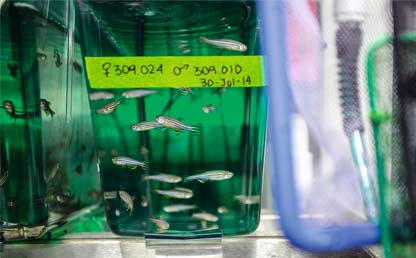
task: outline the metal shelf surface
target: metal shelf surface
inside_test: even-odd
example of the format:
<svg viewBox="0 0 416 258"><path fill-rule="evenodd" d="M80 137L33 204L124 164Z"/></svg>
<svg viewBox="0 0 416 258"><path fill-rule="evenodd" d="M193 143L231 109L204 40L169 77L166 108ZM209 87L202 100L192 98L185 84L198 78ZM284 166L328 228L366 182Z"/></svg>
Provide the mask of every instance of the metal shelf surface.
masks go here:
<svg viewBox="0 0 416 258"><path fill-rule="evenodd" d="M144 238L123 237L115 235L109 232L101 233L90 233L70 234L59 240L43 241L35 241L28 243L13 243L5 245L1 255L5 258L78 258L127 258L172 257L185 257L246 258L359 258L379 258L381 252L379 247L374 247L370 249L364 249L346 252L331 253L323 254L313 254L304 252L292 246L284 237L281 231L278 230L277 225L278 216L266 211L263 213L260 225L257 231L249 235L234 237L225 237L222 241L222 246L205 248L197 247L194 248L187 246L164 249L147 249Z"/></svg>

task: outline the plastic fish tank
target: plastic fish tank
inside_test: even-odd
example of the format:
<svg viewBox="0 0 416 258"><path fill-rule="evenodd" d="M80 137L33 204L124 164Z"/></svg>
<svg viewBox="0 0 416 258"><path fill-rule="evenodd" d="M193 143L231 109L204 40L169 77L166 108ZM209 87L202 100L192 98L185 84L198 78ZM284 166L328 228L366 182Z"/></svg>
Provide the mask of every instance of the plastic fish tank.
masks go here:
<svg viewBox="0 0 416 258"><path fill-rule="evenodd" d="M1 90L0 95L1 106L0 111L0 145L1 161L0 184L0 233L2 241L21 240L42 237L56 237L72 230L64 225L70 216L72 220L99 208L102 197L97 170L95 148L88 99L80 49L74 38L68 22L69 2L63 1L9 1L2 4L0 16L1 22L0 77ZM53 229L60 226L66 229L59 233L54 233ZM103 230L104 226L98 221L95 230Z"/></svg>
<svg viewBox="0 0 416 258"><path fill-rule="evenodd" d="M76 29L87 70L89 99L108 225L115 234L137 236L149 233L160 233L177 235L198 234L209 232L219 232L225 235L245 234L255 230L259 222L266 121L266 106L263 85L249 86L252 79L236 75L245 67L237 64L221 63L227 58L243 60L259 55L259 32L257 26L256 5L254 1L88 1L78 0L74 2L76 10ZM187 67L180 65L175 72L184 72L188 68L195 73L206 74L220 73L222 69L232 70L237 77L214 80L209 76L197 84L190 84L184 79L158 81L158 76L144 84L147 74L159 74L165 76L169 62L176 62L193 57L194 62ZM94 80L95 76L107 77L121 75L120 79L109 82ZM148 58L159 65L148 65L142 58ZM126 74L134 74L136 79L123 79ZM210 65L204 65L211 56Z"/></svg>

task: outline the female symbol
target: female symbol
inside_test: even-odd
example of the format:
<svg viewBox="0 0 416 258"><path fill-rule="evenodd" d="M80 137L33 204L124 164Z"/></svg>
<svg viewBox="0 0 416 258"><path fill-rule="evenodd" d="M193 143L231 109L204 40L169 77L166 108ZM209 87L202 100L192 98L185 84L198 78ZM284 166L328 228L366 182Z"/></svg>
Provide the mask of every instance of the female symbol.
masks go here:
<svg viewBox="0 0 416 258"><path fill-rule="evenodd" d="M105 70L104 74L105 74L106 77L108 77L109 71L110 67L111 69L111 64L107 62L102 65L103 70Z"/></svg>

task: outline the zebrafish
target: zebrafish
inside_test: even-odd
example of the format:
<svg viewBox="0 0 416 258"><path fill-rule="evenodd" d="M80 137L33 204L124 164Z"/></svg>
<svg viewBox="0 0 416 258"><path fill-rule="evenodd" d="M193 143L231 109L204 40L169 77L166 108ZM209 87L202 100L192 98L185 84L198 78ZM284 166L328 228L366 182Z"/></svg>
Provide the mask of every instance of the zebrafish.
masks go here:
<svg viewBox="0 0 416 258"><path fill-rule="evenodd" d="M149 154L149 150L144 146L141 146L140 151L140 152L143 156L147 156Z"/></svg>
<svg viewBox="0 0 416 258"><path fill-rule="evenodd" d="M30 9L32 11L39 12L39 11L34 5L26 3L19 3L11 2L11 3L14 7L18 7L20 10L20 8L23 9Z"/></svg>
<svg viewBox="0 0 416 258"><path fill-rule="evenodd" d="M69 194L59 194L55 196L55 197L58 202L63 204L64 203L68 203L72 201L73 197Z"/></svg>
<svg viewBox="0 0 416 258"><path fill-rule="evenodd" d="M220 214L225 214L229 212L228 208L224 206L221 206L217 208L217 212Z"/></svg>
<svg viewBox="0 0 416 258"><path fill-rule="evenodd" d="M181 199L189 199L193 197L193 191L189 189L177 187L171 190L162 190L156 189L155 192L161 195L163 195L167 197Z"/></svg>
<svg viewBox="0 0 416 258"><path fill-rule="evenodd" d="M110 92L102 91L99 92L97 92L89 93L89 99L92 100L111 99L115 98L114 97L114 94Z"/></svg>
<svg viewBox="0 0 416 258"><path fill-rule="evenodd" d="M191 49L189 48L183 48L182 51L182 53L187 54L191 52Z"/></svg>
<svg viewBox="0 0 416 258"><path fill-rule="evenodd" d="M198 134L200 133L200 127L198 126L189 126L182 123L178 120L169 117L163 116L157 116L156 121L166 127L169 128L176 130L177 132L181 132L183 130L189 131L193 133Z"/></svg>
<svg viewBox="0 0 416 258"><path fill-rule="evenodd" d="M188 211L193 209L197 209L197 207L196 205L180 204L174 204L176 205L171 205L165 206L164 205L163 210L168 213L172 213Z"/></svg>
<svg viewBox="0 0 416 258"><path fill-rule="evenodd" d="M184 88L178 88L176 89L180 91L182 95L193 94L193 92L191 88L187 87L182 87Z"/></svg>
<svg viewBox="0 0 416 258"><path fill-rule="evenodd" d="M177 183L183 180L182 179L182 178L178 176L166 174L160 173L161 174L153 175L147 175L143 176L143 180L151 180L168 183Z"/></svg>
<svg viewBox="0 0 416 258"><path fill-rule="evenodd" d="M116 107L125 102L124 100L119 100L112 102L97 110L95 111L99 114L109 114L115 111Z"/></svg>
<svg viewBox="0 0 416 258"><path fill-rule="evenodd" d="M212 222L216 222L218 221L218 217L212 214L205 212L201 212L199 213L194 213L192 214L192 218L204 221Z"/></svg>
<svg viewBox="0 0 416 258"><path fill-rule="evenodd" d="M205 232L219 229L219 226L216 224L215 224L211 225L211 226L200 229L193 230L189 230L188 232L197 233L201 233ZM169 230L168 232L171 233L179 234L183 234L184 231Z"/></svg>
<svg viewBox="0 0 416 258"><path fill-rule="evenodd" d="M169 229L170 226L168 222L162 219L150 218L149 220L155 224L156 224L157 228L160 230L165 230Z"/></svg>
<svg viewBox="0 0 416 258"><path fill-rule="evenodd" d="M234 40L226 39L209 39L205 37L200 37L201 42L218 47L219 48L236 51L244 52L247 50L247 46L244 44L240 42Z"/></svg>
<svg viewBox="0 0 416 258"><path fill-rule="evenodd" d="M135 89L137 90L133 90L127 91L122 93L122 96L126 98L137 98L144 97L150 95L155 94L158 92L154 90L139 89Z"/></svg>
<svg viewBox="0 0 416 258"><path fill-rule="evenodd" d="M111 191L109 192L104 192L103 195L105 200L112 199L118 198L117 197L117 192L115 191Z"/></svg>
<svg viewBox="0 0 416 258"><path fill-rule="evenodd" d="M93 189L88 192L88 197L91 199L96 201L97 202L102 199L102 195L101 191L95 190L97 189Z"/></svg>
<svg viewBox="0 0 416 258"><path fill-rule="evenodd" d="M9 68L9 73L11 77L15 78L17 74L18 66L15 64L8 63L7 66L8 70Z"/></svg>
<svg viewBox="0 0 416 258"><path fill-rule="evenodd" d="M147 165L147 162L141 162L128 157L124 157L121 156L117 157L112 158L112 160L113 164L122 166L126 166L133 169L137 168L138 166L144 168L142 169L146 169Z"/></svg>
<svg viewBox="0 0 416 258"><path fill-rule="evenodd" d="M142 122L135 124L131 126L131 129L135 131L143 131L152 130L152 129L164 127L164 126L156 121L146 121Z"/></svg>
<svg viewBox="0 0 416 258"><path fill-rule="evenodd" d="M56 176L58 171L59 171L60 165L59 161L53 168L51 172L47 178L46 182L48 183L49 182Z"/></svg>
<svg viewBox="0 0 416 258"><path fill-rule="evenodd" d="M219 181L228 179L232 177L233 175L233 173L229 171L221 170L210 170L212 171L207 171L203 173L191 176L186 177L184 180L184 182L188 182L194 180L196 180L202 183L204 183L207 181Z"/></svg>
<svg viewBox="0 0 416 258"><path fill-rule="evenodd" d="M240 202L240 203L248 205L257 204L260 202L260 196L258 195L249 196L243 195L236 195L238 196L234 196L234 199Z"/></svg>
<svg viewBox="0 0 416 258"><path fill-rule="evenodd" d="M118 192L121 199L126 205L127 206L126 210L129 211L130 211L130 216L132 213L134 208L133 199L127 192L123 191L120 191Z"/></svg>
<svg viewBox="0 0 416 258"><path fill-rule="evenodd" d="M9 174L7 170L3 175L0 176L0 187L1 187L7 182L8 176Z"/></svg>
<svg viewBox="0 0 416 258"><path fill-rule="evenodd" d="M37 58L40 60L45 61L47 59L47 55L44 53L38 52L37 54Z"/></svg>
<svg viewBox="0 0 416 258"><path fill-rule="evenodd" d="M206 105L202 107L202 111L207 114L217 109L213 106L214 105L209 104L207 105Z"/></svg>
<svg viewBox="0 0 416 258"><path fill-rule="evenodd" d="M46 115L50 115L52 118L55 114L55 112L50 108L51 104L48 100L44 99L40 99L40 109L45 112Z"/></svg>
<svg viewBox="0 0 416 258"><path fill-rule="evenodd" d="M219 95L225 92L228 88L226 87L220 87L222 88L217 88L219 89L215 90L215 94L219 94Z"/></svg>
<svg viewBox="0 0 416 258"><path fill-rule="evenodd" d="M75 62L74 60L73 65L74 70L80 73L82 73L82 68L81 64L76 61Z"/></svg>
<svg viewBox="0 0 416 258"><path fill-rule="evenodd" d="M75 171L78 175L81 175L83 170L82 163L80 163L76 166Z"/></svg>
<svg viewBox="0 0 416 258"><path fill-rule="evenodd" d="M6 110L7 114L12 115L16 113L16 110L13 102L8 100L4 100L6 101L3 101L3 108Z"/></svg>
<svg viewBox="0 0 416 258"><path fill-rule="evenodd" d="M206 228L193 231L194 233L199 232L203 232L208 231L215 230L219 229L219 226L215 224L209 227L206 227Z"/></svg>
<svg viewBox="0 0 416 258"><path fill-rule="evenodd" d="M76 157L77 156L86 152L87 148L84 144L82 144L79 149L76 153Z"/></svg>
<svg viewBox="0 0 416 258"><path fill-rule="evenodd" d="M88 168L90 168L93 162L93 161L96 157L96 153L94 147L91 151L90 155L89 156Z"/></svg>
<svg viewBox="0 0 416 258"><path fill-rule="evenodd" d="M58 49L54 49L54 55L55 63L56 67L60 67L62 64L61 56L60 55Z"/></svg>
<svg viewBox="0 0 416 258"><path fill-rule="evenodd" d="M148 200L146 196L142 196L141 205L143 207L147 207L148 205Z"/></svg>

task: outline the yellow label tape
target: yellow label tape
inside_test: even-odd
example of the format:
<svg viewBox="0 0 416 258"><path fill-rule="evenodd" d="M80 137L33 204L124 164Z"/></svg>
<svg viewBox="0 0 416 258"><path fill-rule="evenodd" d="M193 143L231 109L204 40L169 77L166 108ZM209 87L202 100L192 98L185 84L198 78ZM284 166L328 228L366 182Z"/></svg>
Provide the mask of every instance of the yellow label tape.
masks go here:
<svg viewBox="0 0 416 258"><path fill-rule="evenodd" d="M153 56L151 57L85 57L87 73L90 87L95 89L106 88L154 88L177 87L260 87L265 85L263 71L263 60L262 56Z"/></svg>

